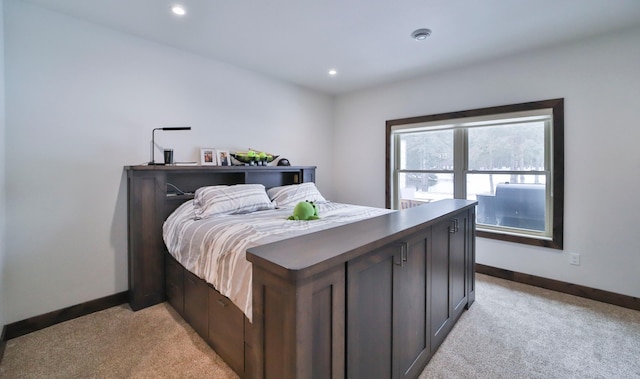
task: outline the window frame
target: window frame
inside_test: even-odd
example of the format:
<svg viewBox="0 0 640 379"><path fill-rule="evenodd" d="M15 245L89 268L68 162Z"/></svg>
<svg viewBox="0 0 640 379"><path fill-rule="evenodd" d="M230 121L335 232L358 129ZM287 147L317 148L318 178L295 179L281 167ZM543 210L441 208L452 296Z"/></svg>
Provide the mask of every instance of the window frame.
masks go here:
<svg viewBox="0 0 640 379"><path fill-rule="evenodd" d="M554 99L467 110L392 120L386 120L386 157L385 189L386 207L391 209L393 204L394 184L392 166L394 159L391 155L394 151L393 146L392 132L394 126L440 122L465 118L473 118L527 111L550 109L552 113L551 150L545 153L550 155L552 173L551 174L551 195L553 199L550 218L552 222L551 239L532 236L527 236L494 232L487 230L477 230L476 235L481 237L563 250L564 179L564 98ZM454 149L464 149L464 161L462 178L454 176L454 181L465 181L469 172L466 167L467 151L468 146L454 146ZM465 185L456 185L454 189L454 198L466 198L466 192ZM466 133L466 128L455 132ZM458 141L454 137L454 145ZM468 139L464 138L465 144ZM459 164L463 162L453 162Z"/></svg>

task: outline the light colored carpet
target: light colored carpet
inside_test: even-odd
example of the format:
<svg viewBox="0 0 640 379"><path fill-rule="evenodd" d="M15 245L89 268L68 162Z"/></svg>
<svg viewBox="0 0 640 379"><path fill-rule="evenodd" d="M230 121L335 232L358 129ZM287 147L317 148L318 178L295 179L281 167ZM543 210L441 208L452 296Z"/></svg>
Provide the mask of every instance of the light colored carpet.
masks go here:
<svg viewBox="0 0 640 379"><path fill-rule="evenodd" d="M477 301L461 318L419 378L640 378L640 312L482 275L477 275ZM8 341L0 370L0 377L5 378L238 378L229 368L187 324L165 303L134 313L125 305L92 314Z"/></svg>
<svg viewBox="0 0 640 379"><path fill-rule="evenodd" d="M176 312L166 302L134 313L127 305L118 306L69 321L7 341L4 359L0 365L0 378L134 378L238 378L235 374Z"/></svg>
<svg viewBox="0 0 640 379"><path fill-rule="evenodd" d="M553 379L578 378L582 379L595 378L627 379L640 378L640 312L535 287L477 274L477 299L468 311L464 312L456 325L423 372L419 379L434 378L536 378Z"/></svg>

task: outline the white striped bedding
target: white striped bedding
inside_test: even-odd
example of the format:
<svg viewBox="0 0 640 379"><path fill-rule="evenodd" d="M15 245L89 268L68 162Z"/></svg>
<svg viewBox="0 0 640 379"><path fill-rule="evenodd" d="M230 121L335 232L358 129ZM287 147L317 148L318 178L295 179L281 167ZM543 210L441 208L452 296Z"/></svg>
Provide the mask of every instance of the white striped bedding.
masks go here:
<svg viewBox="0 0 640 379"><path fill-rule="evenodd" d="M163 238L170 254L187 269L210 284L229 299L252 321L251 264L244 258L247 248L329 228L392 212L386 209L368 207L329 202L317 205L319 209L320 220L306 221L291 221L286 218L292 214L293 207L283 208L236 215L221 215L195 221L193 200L182 205L168 217L163 226ZM301 254L300 250L292 253Z"/></svg>

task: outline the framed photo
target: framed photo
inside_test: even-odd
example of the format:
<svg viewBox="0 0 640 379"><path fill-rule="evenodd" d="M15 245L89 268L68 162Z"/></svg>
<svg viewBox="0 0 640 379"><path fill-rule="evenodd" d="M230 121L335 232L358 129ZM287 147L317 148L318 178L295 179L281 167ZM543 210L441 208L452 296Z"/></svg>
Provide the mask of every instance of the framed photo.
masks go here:
<svg viewBox="0 0 640 379"><path fill-rule="evenodd" d="M218 149L216 151L218 165L223 166L230 166L232 165L231 161L231 157L228 150L224 150Z"/></svg>
<svg viewBox="0 0 640 379"><path fill-rule="evenodd" d="M212 148L201 148L200 159L201 166L202 165L206 165L217 166L218 164L216 150Z"/></svg>

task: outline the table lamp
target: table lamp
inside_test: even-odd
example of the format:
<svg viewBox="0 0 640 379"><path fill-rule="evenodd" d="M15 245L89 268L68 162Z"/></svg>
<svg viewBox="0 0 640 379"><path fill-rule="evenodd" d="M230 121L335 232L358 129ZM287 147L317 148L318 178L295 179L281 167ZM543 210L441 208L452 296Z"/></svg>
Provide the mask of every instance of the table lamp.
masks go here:
<svg viewBox="0 0 640 379"><path fill-rule="evenodd" d="M152 132L152 136L151 157L151 161L147 164L150 165L163 165L166 163L156 163L155 160L155 131L157 130L170 131L187 130L191 130L191 127L166 127L162 128L154 128Z"/></svg>

